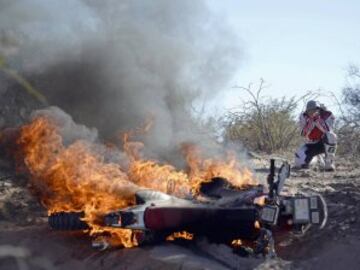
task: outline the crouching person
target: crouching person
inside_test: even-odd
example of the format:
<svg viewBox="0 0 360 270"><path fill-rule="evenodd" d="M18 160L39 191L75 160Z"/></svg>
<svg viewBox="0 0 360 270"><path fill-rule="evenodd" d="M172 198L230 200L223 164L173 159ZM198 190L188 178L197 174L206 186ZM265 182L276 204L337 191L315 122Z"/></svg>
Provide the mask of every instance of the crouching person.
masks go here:
<svg viewBox="0 0 360 270"><path fill-rule="evenodd" d="M295 154L295 169L308 168L311 161L315 156L325 153L325 170L330 171L335 171L335 155L337 144L337 137L333 130L335 118L331 111L327 110L323 105L321 105L316 101L311 100L307 103L305 112L301 113L300 118L300 123L301 134L305 139L305 143L299 148Z"/></svg>

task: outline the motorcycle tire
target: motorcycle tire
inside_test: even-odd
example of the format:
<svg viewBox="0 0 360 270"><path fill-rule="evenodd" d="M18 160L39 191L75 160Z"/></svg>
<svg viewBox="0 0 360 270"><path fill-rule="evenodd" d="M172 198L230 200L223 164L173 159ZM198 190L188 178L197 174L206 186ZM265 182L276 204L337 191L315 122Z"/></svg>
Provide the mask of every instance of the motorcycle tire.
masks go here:
<svg viewBox="0 0 360 270"><path fill-rule="evenodd" d="M48 222L51 228L55 230L64 230L68 231L79 230L83 230L88 229L88 227L87 223L80 219L85 215L83 213L75 212L57 212L59 213L54 213L49 216L48 218Z"/></svg>

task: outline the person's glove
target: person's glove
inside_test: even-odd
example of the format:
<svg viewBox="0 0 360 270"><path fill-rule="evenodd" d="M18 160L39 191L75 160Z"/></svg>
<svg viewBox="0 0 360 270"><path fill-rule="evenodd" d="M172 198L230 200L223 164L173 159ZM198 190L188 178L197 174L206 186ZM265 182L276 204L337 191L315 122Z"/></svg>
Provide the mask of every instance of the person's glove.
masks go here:
<svg viewBox="0 0 360 270"><path fill-rule="evenodd" d="M303 136L307 137L308 134L312 131L315 126L314 122L310 119L309 118L306 122L306 124L303 129Z"/></svg>
<svg viewBox="0 0 360 270"><path fill-rule="evenodd" d="M321 131L325 133L328 132L329 129L328 128L325 122L322 118L319 117L315 119L314 122L315 126L321 130Z"/></svg>

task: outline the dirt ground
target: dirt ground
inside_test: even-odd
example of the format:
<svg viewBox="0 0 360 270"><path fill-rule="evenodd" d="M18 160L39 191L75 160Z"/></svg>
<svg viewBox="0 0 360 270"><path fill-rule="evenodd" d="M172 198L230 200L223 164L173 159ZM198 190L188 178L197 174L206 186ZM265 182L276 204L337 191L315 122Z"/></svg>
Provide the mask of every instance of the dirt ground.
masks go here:
<svg viewBox="0 0 360 270"><path fill-rule="evenodd" d="M326 199L329 209L329 218L328 223L322 231L310 231L303 237L295 236L277 241L277 250L279 258L270 260L245 258L233 254L231 249L227 246L210 244L205 241L183 244L166 243L158 246L127 249L112 249L104 251L94 250L91 246L91 239L80 234L52 231L47 225L46 213L29 193L26 187L26 178L19 176L15 176L4 160L0 164L0 269L123 269L337 269L341 268L350 269L359 269L360 261L360 203L360 170L358 165L341 159L338 165L338 171L331 173L312 170L292 172L286 186L287 193L300 191L321 193ZM264 158L253 161L259 178L265 178L267 162Z"/></svg>

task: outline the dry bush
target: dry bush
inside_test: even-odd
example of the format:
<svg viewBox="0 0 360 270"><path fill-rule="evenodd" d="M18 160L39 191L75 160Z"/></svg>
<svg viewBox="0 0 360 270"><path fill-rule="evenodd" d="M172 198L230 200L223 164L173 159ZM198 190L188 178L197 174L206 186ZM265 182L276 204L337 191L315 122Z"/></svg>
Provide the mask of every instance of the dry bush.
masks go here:
<svg viewBox="0 0 360 270"><path fill-rule="evenodd" d="M261 94L265 87L262 79L256 91L252 89L252 84L247 87L237 87L246 91L251 97L250 101L245 102L239 107L228 113L223 121L224 133L224 138L226 142L241 142L247 148L253 151L271 153L286 150L292 150L299 144L300 139L297 121L296 109L299 102L300 101L311 95L311 93L307 93L306 95L299 98L293 97L283 97L280 99L266 98Z"/></svg>
<svg viewBox="0 0 360 270"><path fill-rule="evenodd" d="M350 66L348 80L349 78L349 85L343 89L341 99L338 103L341 114L336 130L338 137L339 142L338 147L338 153L341 155L351 155L356 157L360 156L360 72L358 66Z"/></svg>
<svg viewBox="0 0 360 270"><path fill-rule="evenodd" d="M359 157L360 155L360 131L356 128L353 127L349 125L340 125L336 130L336 131L338 138L338 147L337 151L338 155L343 156L350 156Z"/></svg>

